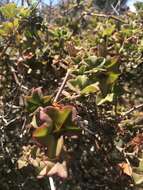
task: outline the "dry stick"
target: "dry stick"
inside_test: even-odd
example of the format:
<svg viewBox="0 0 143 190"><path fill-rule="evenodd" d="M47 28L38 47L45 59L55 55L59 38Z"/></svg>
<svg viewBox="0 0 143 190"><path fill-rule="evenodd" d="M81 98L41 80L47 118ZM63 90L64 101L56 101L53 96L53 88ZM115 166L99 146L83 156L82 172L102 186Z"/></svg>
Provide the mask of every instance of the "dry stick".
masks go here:
<svg viewBox="0 0 143 190"><path fill-rule="evenodd" d="M5 47L1 53L0 54L0 58L2 58L7 50L11 43L12 39L10 38L7 42L6 46Z"/></svg>
<svg viewBox="0 0 143 190"><path fill-rule="evenodd" d="M87 15L91 16L89 15L94 16L106 18L109 18L119 21L123 23L127 23L125 21L114 15L109 14L111 15L99 13L87 13L83 15Z"/></svg>
<svg viewBox="0 0 143 190"><path fill-rule="evenodd" d="M143 107L143 103L138 105L136 106L135 106L129 110L122 114L121 118L123 118L127 116L134 111Z"/></svg>
<svg viewBox="0 0 143 190"><path fill-rule="evenodd" d="M99 17L101 17L110 18L121 22L123 23L127 23L125 21L121 19L116 16L112 15L100 14L92 14Z"/></svg>
<svg viewBox="0 0 143 190"><path fill-rule="evenodd" d="M117 10L113 5L112 3L111 6L113 10L116 14L117 15L119 16L119 12Z"/></svg>
<svg viewBox="0 0 143 190"><path fill-rule="evenodd" d="M64 88L66 83L71 71L72 70L68 69L64 79L55 97L53 102L57 102L58 99Z"/></svg>
<svg viewBox="0 0 143 190"><path fill-rule="evenodd" d="M49 177L49 181L51 190L56 190L53 179L52 177Z"/></svg>

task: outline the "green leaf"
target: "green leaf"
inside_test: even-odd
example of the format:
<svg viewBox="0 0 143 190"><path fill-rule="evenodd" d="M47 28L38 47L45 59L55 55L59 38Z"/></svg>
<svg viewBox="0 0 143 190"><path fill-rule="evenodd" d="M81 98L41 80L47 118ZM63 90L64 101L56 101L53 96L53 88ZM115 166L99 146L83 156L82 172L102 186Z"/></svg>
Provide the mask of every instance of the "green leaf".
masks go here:
<svg viewBox="0 0 143 190"><path fill-rule="evenodd" d="M14 19L14 21L12 22L4 22L1 27L1 32L0 30L1 35L5 36L8 35L12 34L18 26L19 25L18 20L19 19ZM6 34L3 33L4 31L5 33Z"/></svg>
<svg viewBox="0 0 143 190"><path fill-rule="evenodd" d="M143 175L142 174L138 174L133 172L133 174L132 174L135 184L138 185L143 183Z"/></svg>
<svg viewBox="0 0 143 190"><path fill-rule="evenodd" d="M63 131L63 135L66 136L70 136L77 135L81 134L82 130L81 128L80 128L76 125L71 125L71 126L68 124L67 124Z"/></svg>
<svg viewBox="0 0 143 190"><path fill-rule="evenodd" d="M45 147L47 147L47 154L50 159L54 158L56 156L56 152L58 140L58 137L52 134L53 128L53 126L48 126L45 122L44 124L36 129L33 133L33 138L41 145Z"/></svg>
<svg viewBox="0 0 143 190"><path fill-rule="evenodd" d="M81 94L87 94L94 93L99 91L99 86L98 88L99 83L98 82L93 84L92 84L85 87L81 92Z"/></svg>
<svg viewBox="0 0 143 190"><path fill-rule="evenodd" d="M28 17L29 16L31 11L27 8L21 7L19 9L19 15L22 17Z"/></svg>
<svg viewBox="0 0 143 190"><path fill-rule="evenodd" d="M78 74L81 75L83 75L86 69L86 67L87 66L83 65L79 68Z"/></svg>
<svg viewBox="0 0 143 190"><path fill-rule="evenodd" d="M98 64L97 60L97 56L90 56L86 59L85 60L89 65L93 65L97 66Z"/></svg>
<svg viewBox="0 0 143 190"><path fill-rule="evenodd" d="M106 59L102 57L99 57L99 58L96 56L90 56L86 59L85 60L85 61L88 65L88 70L91 69L96 69L97 68L98 69L103 67L106 62Z"/></svg>
<svg viewBox="0 0 143 190"><path fill-rule="evenodd" d="M108 102L112 102L114 97L114 93L109 93L111 94L107 94L107 96L99 101L98 103L97 101L97 105L102 105L104 103Z"/></svg>
<svg viewBox="0 0 143 190"><path fill-rule="evenodd" d="M47 147L48 151L47 149L47 154L50 159L52 159L56 157L57 154L58 156L58 152L59 154L61 150L58 150L59 147L58 146L57 148L59 138L55 137L57 136L51 135L48 137ZM63 146L60 147L61 149L62 147Z"/></svg>
<svg viewBox="0 0 143 190"><path fill-rule="evenodd" d="M44 105L48 104L51 100L51 96L43 96L42 100Z"/></svg>
<svg viewBox="0 0 143 190"><path fill-rule="evenodd" d="M58 142L59 138L55 136L48 131L48 127L42 128L40 126L40 130L38 127L33 134L33 138L41 145L45 147L47 147L47 154L50 159L52 159L56 157L56 154L57 156L60 152L59 148L60 149L63 147L59 147ZM58 146L57 148L57 144Z"/></svg>
<svg viewBox="0 0 143 190"><path fill-rule="evenodd" d="M15 3L9 3L5 5L1 7L0 6L0 11L3 16L8 19L12 19L17 15L18 11L17 7Z"/></svg>
<svg viewBox="0 0 143 190"><path fill-rule="evenodd" d="M34 112L38 107L42 106L46 106L50 103L51 99L51 96L43 96L43 94L41 90L41 88L36 88L35 90L34 88L31 96L25 96L26 103L26 107L28 112Z"/></svg>
<svg viewBox="0 0 143 190"><path fill-rule="evenodd" d="M72 111L72 107L70 106L65 106L62 108L61 109L56 107L48 106L50 107L47 107L46 113L49 115L53 122L54 128L54 133L57 132L61 131L59 130L61 129L68 118Z"/></svg>
<svg viewBox="0 0 143 190"><path fill-rule="evenodd" d="M64 141L63 136L62 136L58 139L57 143L56 152L56 156L57 158L60 154L63 147Z"/></svg>
<svg viewBox="0 0 143 190"><path fill-rule="evenodd" d="M120 74L112 72L100 72L102 73L97 73L97 80L99 81L100 85L99 85L103 96L105 97L108 93L110 93L112 89L120 75Z"/></svg>
<svg viewBox="0 0 143 190"><path fill-rule="evenodd" d="M37 128L38 127L36 119L36 115L34 115L32 119L32 122L30 124L35 128Z"/></svg>
<svg viewBox="0 0 143 190"><path fill-rule="evenodd" d="M111 25L109 26L107 27L109 28L104 28L102 35L105 36L111 36L115 29L115 25Z"/></svg>
<svg viewBox="0 0 143 190"><path fill-rule="evenodd" d="M32 113L33 112L39 107L39 104L31 102L30 99L31 101L31 97L25 97L27 102L26 105L27 103L26 107L28 112Z"/></svg>
<svg viewBox="0 0 143 190"><path fill-rule="evenodd" d="M42 139L45 140L44 138L46 137L47 138L52 132L53 126L51 126L53 125L49 126L45 123L40 126L41 127L36 128L33 134L33 137L38 139L39 138L40 140L40 137L42 141ZM46 143L45 141L44 144Z"/></svg>
<svg viewBox="0 0 143 190"><path fill-rule="evenodd" d="M67 83L68 87L72 90L77 92L80 93L80 89L81 90L86 86L88 81L88 77L85 75L80 75L78 76L74 79L69 80Z"/></svg>
<svg viewBox="0 0 143 190"><path fill-rule="evenodd" d="M112 72L108 72L107 84L112 84L117 80L120 75L120 74Z"/></svg>
<svg viewBox="0 0 143 190"><path fill-rule="evenodd" d="M81 129L77 127L77 126L73 121L74 117L76 117L76 112L72 106L65 106L58 108L60 107L48 106L46 109L46 114L50 117L53 122L53 134L58 135L58 136L68 134L69 136L72 132L72 134L76 134L82 131L81 130Z"/></svg>

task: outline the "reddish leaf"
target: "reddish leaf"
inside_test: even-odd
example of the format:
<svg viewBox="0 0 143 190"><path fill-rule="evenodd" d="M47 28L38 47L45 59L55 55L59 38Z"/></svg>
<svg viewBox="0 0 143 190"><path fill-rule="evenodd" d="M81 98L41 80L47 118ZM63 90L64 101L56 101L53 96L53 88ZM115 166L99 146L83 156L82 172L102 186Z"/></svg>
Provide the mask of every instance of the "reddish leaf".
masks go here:
<svg viewBox="0 0 143 190"><path fill-rule="evenodd" d="M123 162L124 163L120 163L118 164L121 169L122 169L123 173L129 176L132 176L132 170L131 166L127 163Z"/></svg>
<svg viewBox="0 0 143 190"><path fill-rule="evenodd" d="M61 163L56 163L48 173L47 175L49 176L56 175L62 178L67 178L68 176L66 165L66 164L64 161L61 165Z"/></svg>

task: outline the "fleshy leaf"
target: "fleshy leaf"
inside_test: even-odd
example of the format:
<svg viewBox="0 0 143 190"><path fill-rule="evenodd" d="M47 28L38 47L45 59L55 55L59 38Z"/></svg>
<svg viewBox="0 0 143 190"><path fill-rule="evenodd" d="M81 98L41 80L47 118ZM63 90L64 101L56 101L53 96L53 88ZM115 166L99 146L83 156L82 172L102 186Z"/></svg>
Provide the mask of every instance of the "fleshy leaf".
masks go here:
<svg viewBox="0 0 143 190"><path fill-rule="evenodd" d="M36 115L34 115L32 119L31 125L33 126L31 127L37 128L38 127L36 119Z"/></svg>
<svg viewBox="0 0 143 190"><path fill-rule="evenodd" d="M45 140L46 140L47 137L51 134L53 126L48 126L47 123L42 124L39 128L38 126L37 130L36 128L33 134L33 137L40 140L41 139L42 141L42 139ZM47 143L46 141L44 144Z"/></svg>
<svg viewBox="0 0 143 190"><path fill-rule="evenodd" d="M37 177L39 179L40 179L46 176L51 176L56 175L62 178L67 178L68 174L67 171L66 164L65 162L61 163L59 163L59 162L55 164L52 162L48 162L50 161L46 162L46 165L42 168Z"/></svg>
<svg viewBox="0 0 143 190"><path fill-rule="evenodd" d="M26 107L29 113L30 112L34 112L38 107L43 106L47 106L48 104L51 100L51 96L43 96L43 94L41 89L40 87L32 90L32 95L30 96L25 96L26 103Z"/></svg>
<svg viewBox="0 0 143 190"><path fill-rule="evenodd" d="M50 117L51 119L52 117L54 128L54 132L58 132L64 124L68 118L72 111L72 107L70 106L65 106L62 108L61 109L56 107L49 106L49 108L48 106L46 112Z"/></svg>
<svg viewBox="0 0 143 190"><path fill-rule="evenodd" d="M46 104L50 102L51 100L51 96L43 96L43 103Z"/></svg>
<svg viewBox="0 0 143 190"><path fill-rule="evenodd" d="M77 135L81 134L82 129L75 125L71 125L70 127L70 125L66 125L66 128L64 128L63 133L64 136L70 136Z"/></svg>
<svg viewBox="0 0 143 190"><path fill-rule="evenodd" d="M56 156L57 158L60 154L63 147L64 141L63 136L61 136L58 140L56 150Z"/></svg>
<svg viewBox="0 0 143 190"><path fill-rule="evenodd" d="M122 169L123 173L129 176L132 176L132 170L131 166L127 163L123 162L124 163L120 163L118 164L121 169Z"/></svg>
<svg viewBox="0 0 143 190"><path fill-rule="evenodd" d="M47 122L45 123L49 126L53 125L53 122L49 115L45 112L43 108L40 110L40 120L43 122Z"/></svg>
<svg viewBox="0 0 143 190"><path fill-rule="evenodd" d="M47 147L47 154L50 159L52 159L56 157L56 153L58 140L58 137L54 136L52 133L52 126L49 127L45 124L43 124L43 125L35 130L33 134L33 138L41 145Z"/></svg>
<svg viewBox="0 0 143 190"><path fill-rule="evenodd" d="M56 175L62 178L67 178L68 176L66 165L66 164L64 161L61 165L61 163L57 163L53 166L55 167L51 167L53 168L48 172L48 176L51 176Z"/></svg>
<svg viewBox="0 0 143 190"><path fill-rule="evenodd" d="M79 92L86 86L88 81L88 77L85 75L80 75L78 76L74 79L69 80L67 84L70 89L74 91Z"/></svg>
<svg viewBox="0 0 143 190"><path fill-rule="evenodd" d="M94 84L89 85L84 88L81 92L81 94L87 94L94 93L99 91L98 83L94 83Z"/></svg>
<svg viewBox="0 0 143 190"><path fill-rule="evenodd" d="M112 102L114 97L114 93L109 93L111 94L107 94L107 96L99 101L98 103L97 101L97 105L102 105L104 103L108 102Z"/></svg>
<svg viewBox="0 0 143 190"><path fill-rule="evenodd" d="M55 163L54 163L50 161L43 161L45 162L40 162L39 166L40 164L40 167L36 169L40 170L39 169L41 170L39 172L38 170L38 174L37 178L40 179L46 176L47 176L48 172L50 171L53 166L54 168ZM42 164L42 168L41 166Z"/></svg>

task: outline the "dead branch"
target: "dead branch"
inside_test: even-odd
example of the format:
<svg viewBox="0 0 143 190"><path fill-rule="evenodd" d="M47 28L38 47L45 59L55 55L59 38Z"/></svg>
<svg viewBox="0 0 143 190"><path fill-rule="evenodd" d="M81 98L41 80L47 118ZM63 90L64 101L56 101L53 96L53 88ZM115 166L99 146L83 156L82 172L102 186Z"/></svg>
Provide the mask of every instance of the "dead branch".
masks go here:
<svg viewBox="0 0 143 190"><path fill-rule="evenodd" d="M131 108L131 109L125 112L121 115L122 120L123 119L127 116L129 115L136 110L137 110L143 107L143 103L141 104L140 104Z"/></svg>
<svg viewBox="0 0 143 190"><path fill-rule="evenodd" d="M57 102L58 99L64 88L70 74L71 70L69 69L68 69L63 81L55 97L53 102Z"/></svg>

